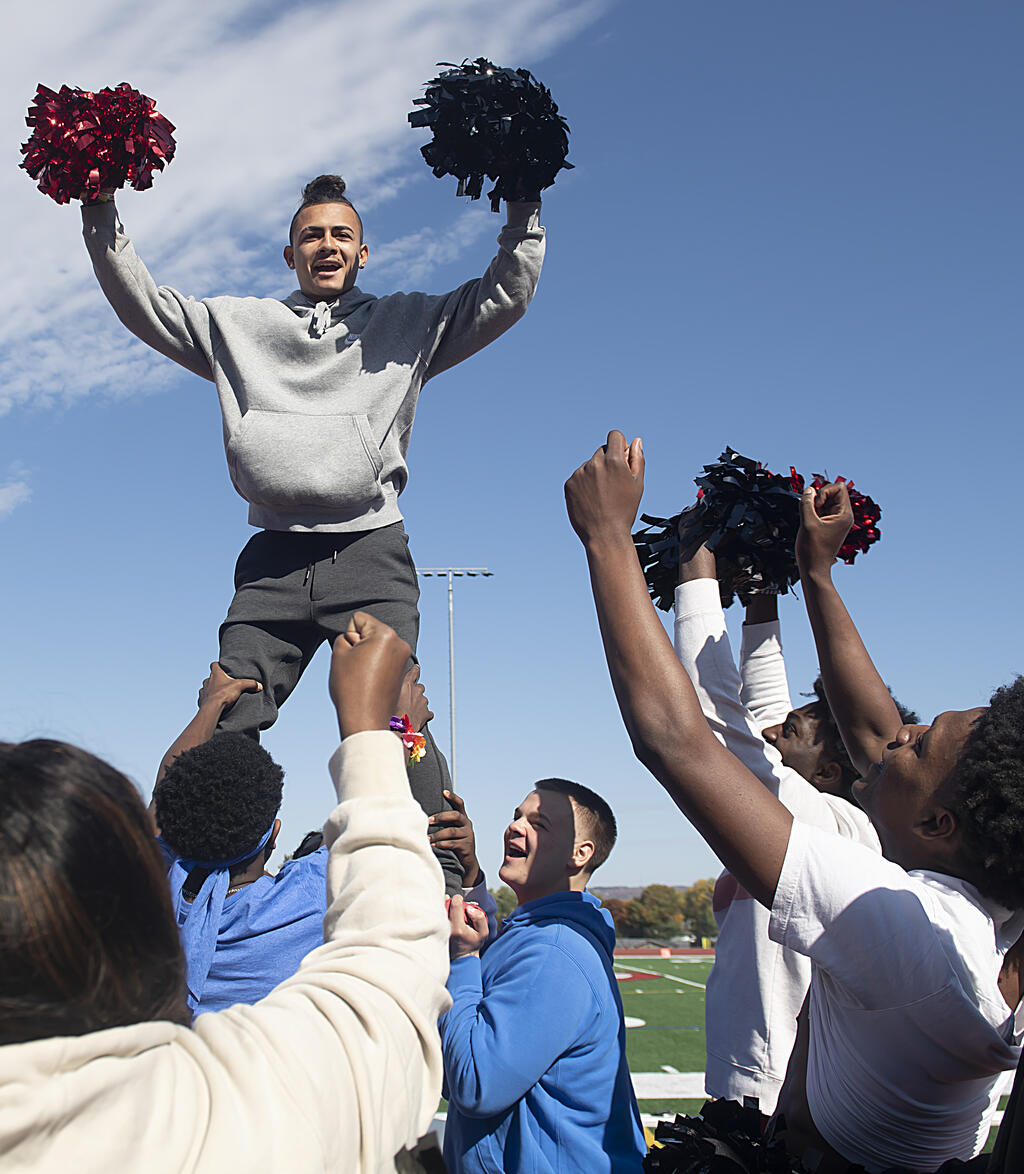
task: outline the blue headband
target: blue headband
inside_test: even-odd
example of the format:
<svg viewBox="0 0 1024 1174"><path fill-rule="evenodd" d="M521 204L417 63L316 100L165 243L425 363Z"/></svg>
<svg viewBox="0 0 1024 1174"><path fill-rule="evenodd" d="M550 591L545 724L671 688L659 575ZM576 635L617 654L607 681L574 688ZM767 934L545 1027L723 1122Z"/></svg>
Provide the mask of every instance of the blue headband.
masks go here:
<svg viewBox="0 0 1024 1174"><path fill-rule="evenodd" d="M269 842L275 830L273 822L255 846L228 860L202 861L180 857L175 859L169 875L172 900L177 916L185 909L185 919L180 928L187 969L188 1003L194 1015L200 1003L216 948L223 905L230 883L229 868L255 857ZM204 868L209 873L191 904L184 901L182 890L189 873L196 868Z"/></svg>

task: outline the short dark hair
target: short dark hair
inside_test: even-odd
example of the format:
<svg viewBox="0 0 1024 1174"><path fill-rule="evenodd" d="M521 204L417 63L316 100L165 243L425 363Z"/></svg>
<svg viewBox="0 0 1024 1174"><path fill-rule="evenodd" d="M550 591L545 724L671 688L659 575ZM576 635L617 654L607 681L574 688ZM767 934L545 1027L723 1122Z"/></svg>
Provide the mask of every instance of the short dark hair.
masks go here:
<svg viewBox="0 0 1024 1174"><path fill-rule="evenodd" d="M586 871L591 874L606 861L615 843L617 835L616 821L610 805L591 789L581 784L561 778L547 778L534 783L534 789L553 791L567 796L573 805L574 815L579 821L579 830L594 843L594 851Z"/></svg>
<svg viewBox="0 0 1024 1174"><path fill-rule="evenodd" d="M1018 675L1013 682L996 689L985 712L977 721L968 735L953 772L950 787L950 805L959 822L970 878L982 894L1011 909L1024 908L1024 678Z"/></svg>
<svg viewBox="0 0 1024 1174"><path fill-rule="evenodd" d="M187 1026L191 1019L185 998L184 963L164 866L149 817L133 784L111 765L72 745L40 739L17 744L0 743L0 1044L75 1035L148 1021L167 1020Z"/></svg>
<svg viewBox="0 0 1024 1174"><path fill-rule="evenodd" d="M256 846L273 821L281 805L284 773L265 749L253 739L241 733L223 732L172 759L155 791L156 822L167 845L182 858L205 861L228 860ZM250 860L237 865L233 871L242 870L258 854L255 850Z"/></svg>
<svg viewBox="0 0 1024 1174"><path fill-rule="evenodd" d="M340 175L319 175L304 186L300 204L291 220L288 235L290 244L292 239L296 220L300 213L307 207L331 203L338 203L350 206L359 222L361 237L363 228L361 217L349 198L345 195L347 184Z"/></svg>
<svg viewBox="0 0 1024 1174"><path fill-rule="evenodd" d="M816 699L813 704L817 723L816 740L822 742L828 759L837 763L841 770L841 788L844 795L849 796L853 785L860 776L852 762L827 699L822 679L820 674L813 683L812 688ZM904 706L894 695L893 699L903 724L919 724L920 720L916 712Z"/></svg>

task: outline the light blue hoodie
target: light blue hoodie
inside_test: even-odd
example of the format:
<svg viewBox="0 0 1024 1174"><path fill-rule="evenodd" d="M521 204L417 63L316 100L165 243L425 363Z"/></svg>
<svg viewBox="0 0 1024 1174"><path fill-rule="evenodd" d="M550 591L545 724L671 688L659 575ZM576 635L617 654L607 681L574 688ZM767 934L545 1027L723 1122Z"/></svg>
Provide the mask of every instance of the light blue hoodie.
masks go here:
<svg viewBox="0 0 1024 1174"><path fill-rule="evenodd" d="M625 1055L625 1027L612 961L615 934L610 917L591 894L565 891L524 904L504 921L501 933L482 955L454 960L447 985L454 1004L440 1022L449 1107L443 1154L451 1174L570 1174L639 1174L646 1148Z"/></svg>

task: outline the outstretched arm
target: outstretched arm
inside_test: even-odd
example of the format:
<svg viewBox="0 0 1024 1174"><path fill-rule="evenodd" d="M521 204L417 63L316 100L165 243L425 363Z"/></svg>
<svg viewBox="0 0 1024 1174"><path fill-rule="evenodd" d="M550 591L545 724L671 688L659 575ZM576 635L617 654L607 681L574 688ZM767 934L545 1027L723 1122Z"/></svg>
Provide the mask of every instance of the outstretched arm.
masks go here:
<svg viewBox="0 0 1024 1174"><path fill-rule="evenodd" d="M747 606L741 635L740 672L742 683L741 698L761 730L784 720L792 708L783 652L778 614L777 597L773 595L754 596Z"/></svg>
<svg viewBox="0 0 1024 1174"><path fill-rule="evenodd" d="M221 716L244 692L260 692L263 686L257 681L250 679L235 679L225 673L217 661L210 664L210 674L204 681L198 697L198 712L174 741L165 754L159 766L155 786L159 784L169 764L182 753L206 742L213 736Z"/></svg>
<svg viewBox="0 0 1024 1174"><path fill-rule="evenodd" d="M449 294L438 299L438 327L425 378L429 379L460 362L493 341L512 326L524 314L537 286L545 251L545 229L539 225L540 202L525 201L507 203L507 221L498 238L499 249L483 277L468 282Z"/></svg>
<svg viewBox="0 0 1024 1174"><path fill-rule="evenodd" d="M817 649L821 674L827 698L854 767L862 774L881 757L882 751L896 736L903 724L898 708L873 663L833 583L830 569L854 519L848 493L842 482L818 488L806 487L801 500L801 525L796 545L802 590Z"/></svg>
<svg viewBox="0 0 1024 1174"><path fill-rule="evenodd" d="M203 378L214 379L209 359L212 349L209 315L205 305L166 286L157 286L135 251L121 224L113 200L82 205L84 238L102 291L122 323L143 342Z"/></svg>
<svg viewBox="0 0 1024 1174"><path fill-rule="evenodd" d="M691 684L651 603L630 533L643 488L643 454L639 439L627 447L622 433L613 430L606 443L565 485L570 519L585 548L603 641L615 694L637 757L654 775L728 869L754 897L770 907L785 856L793 817L716 739L706 723Z"/></svg>

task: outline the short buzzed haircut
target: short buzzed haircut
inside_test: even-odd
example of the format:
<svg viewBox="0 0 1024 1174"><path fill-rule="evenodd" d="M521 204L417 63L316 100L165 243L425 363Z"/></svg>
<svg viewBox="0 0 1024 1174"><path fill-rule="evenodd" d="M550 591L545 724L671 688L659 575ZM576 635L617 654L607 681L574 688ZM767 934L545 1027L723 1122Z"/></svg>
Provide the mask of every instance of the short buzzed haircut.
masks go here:
<svg viewBox="0 0 1024 1174"><path fill-rule="evenodd" d="M328 174L318 176L305 185L299 206L293 216L290 224L288 236L291 243L297 217L307 207L326 204L343 204L351 207L359 222L361 236L363 231L362 220L351 201L346 195L346 182L341 176Z"/></svg>
<svg viewBox="0 0 1024 1174"><path fill-rule="evenodd" d="M534 783L534 789L538 791L552 791L566 796L571 801L578 831L594 843L594 851L587 869L588 876L606 861L616 841L617 829L615 817L608 803L591 789L581 784L561 778L547 778Z"/></svg>

